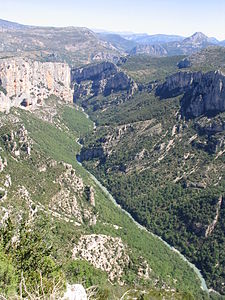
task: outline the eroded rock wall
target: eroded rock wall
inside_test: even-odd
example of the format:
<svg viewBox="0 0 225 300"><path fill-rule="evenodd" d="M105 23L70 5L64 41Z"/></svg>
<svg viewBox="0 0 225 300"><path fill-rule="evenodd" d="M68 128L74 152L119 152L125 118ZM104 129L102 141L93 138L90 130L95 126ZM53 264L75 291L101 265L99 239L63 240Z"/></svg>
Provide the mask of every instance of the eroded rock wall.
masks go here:
<svg viewBox="0 0 225 300"><path fill-rule="evenodd" d="M103 62L98 64L86 66L82 68L72 69L71 73L72 75L72 80L74 87L74 101L80 98L88 98L102 94L103 96L107 96L115 92L126 92L128 98L130 96L138 89L137 85L127 74L122 71L114 64L110 62Z"/></svg>
<svg viewBox="0 0 225 300"><path fill-rule="evenodd" d="M225 111L225 75L220 71L213 71L208 73L196 72L180 72L173 75L167 78L166 82L159 86L156 91L156 95L160 96L161 99L166 98L174 97L180 95L184 93L181 103L182 114L189 118L193 118L198 117L202 115L214 115Z"/></svg>
<svg viewBox="0 0 225 300"><path fill-rule="evenodd" d="M0 83L1 87L0 92L0 111L7 111L14 106L32 107L43 104L44 100L52 94L67 102L72 102L72 91L70 87L71 81L71 75L69 65L62 63L54 63L48 62L44 63L35 61L27 60L20 58L13 58L9 59L4 59L0 60Z"/></svg>

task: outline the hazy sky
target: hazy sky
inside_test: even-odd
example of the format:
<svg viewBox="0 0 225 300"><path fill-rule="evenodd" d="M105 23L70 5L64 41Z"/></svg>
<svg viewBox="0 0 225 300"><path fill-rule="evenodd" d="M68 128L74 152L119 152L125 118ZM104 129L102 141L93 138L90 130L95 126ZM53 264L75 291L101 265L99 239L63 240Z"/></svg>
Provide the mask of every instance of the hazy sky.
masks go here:
<svg viewBox="0 0 225 300"><path fill-rule="evenodd" d="M104 29L115 31L128 31L153 34L159 33L172 34L178 34L188 36L197 31L201 31L209 36L214 36L220 39L225 39L225 0L126 0L29 0L0 0L0 18L27 24L38 25L69 26L83 26L91 28Z"/></svg>

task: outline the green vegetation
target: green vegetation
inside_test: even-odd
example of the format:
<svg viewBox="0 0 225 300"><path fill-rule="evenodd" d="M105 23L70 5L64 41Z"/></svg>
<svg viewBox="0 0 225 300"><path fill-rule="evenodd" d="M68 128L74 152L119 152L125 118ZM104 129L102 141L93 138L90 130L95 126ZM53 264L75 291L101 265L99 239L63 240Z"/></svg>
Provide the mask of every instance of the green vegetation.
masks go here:
<svg viewBox="0 0 225 300"><path fill-rule="evenodd" d="M134 56L129 57L125 64L122 65L122 69L126 71L134 80L140 83L147 83L152 82L158 80L164 80L166 76L170 75L178 71L177 63L185 56L162 57L160 58L153 57L146 55L140 55Z"/></svg>
<svg viewBox="0 0 225 300"><path fill-rule="evenodd" d="M59 289L62 292L64 288L65 280L59 266L57 266L54 260L51 256L51 249L46 242L43 234L41 235L37 230L33 231L33 228L29 228L23 223L19 229L19 240L17 245L13 245L12 237L15 232L11 221L9 218L6 225L0 232L0 239L1 251L0 262L1 266L0 271L0 292L7 296L13 296L17 292L23 293L25 297L31 294L37 297L40 295L51 295L53 292L56 286L60 284Z"/></svg>
<svg viewBox="0 0 225 300"><path fill-rule="evenodd" d="M200 290L200 283L195 273L177 254L170 250L163 243L146 232L142 231L122 212L113 204L83 168L76 163L75 156L80 150L80 146L74 143L79 136L88 134L92 126L90 120L81 112L72 107L63 108L59 106L58 111L53 124L45 122L33 114L20 110L15 110L5 119L6 125L1 128L1 146L3 150L1 156L6 156L8 161L7 169L0 174L3 182L6 174L10 173L12 178L12 185L9 189L7 198L2 205L6 207L14 207L11 216L13 225L12 230L8 228L2 236L3 261L15 268L15 277L10 276L14 270L9 268L8 282L10 282L8 292L18 290L22 271L27 286L32 293L38 293L36 287L40 281L40 270L46 289L46 293L51 293L52 280L58 278L64 287L64 278L72 284L85 279L84 285L89 286L97 283L99 299L117 299L127 290L136 286L140 292L144 290L156 290L161 291L164 283L176 289L174 297L178 299L183 292L192 295L197 299L207 299L207 295ZM106 274L100 270L96 270L89 263L80 260L71 262L71 252L74 245L83 234L103 234L115 237L121 237L123 242L129 249L130 264L124 272L125 287L121 287L116 283L113 287L106 279ZM77 175L82 176L85 185L92 185L95 191L96 212L98 219L95 226L90 226L87 222L78 227L71 221L77 221L74 216L70 216L71 222L67 222L65 213L61 208L54 210L61 217L54 217L50 213L50 201L60 189L57 179L65 171L62 164L51 165L52 160L62 161L73 164ZM17 161L13 159L2 137L19 127L19 124L12 124L10 120L11 115L16 116L25 127L33 141L31 157L22 157ZM137 268L145 259L152 270L148 281L137 277ZM37 206L38 211L31 223L31 231L21 222L16 222L20 217L21 209L24 213L23 219L27 221L30 217L30 202L33 209ZM20 242L16 250L11 246L12 236L19 231ZM32 202L25 197L21 197L18 192L23 185L29 193ZM76 194L77 200L85 208L89 208L85 197ZM47 168L45 172L38 171L44 164Z"/></svg>
<svg viewBox="0 0 225 300"><path fill-rule="evenodd" d="M133 97L122 102L112 100L115 94L104 99L104 104L95 110L95 104L103 101L101 97L96 97L88 100L87 111L98 126L96 132L86 135L83 139L84 144L83 153L100 147L105 150L105 155L101 157L96 156L83 163L111 192L119 203L140 223L176 247L200 269L209 286L225 294L223 283L224 277L225 260L221 254L225 246L225 240L223 219L225 214L224 199L219 209L219 216L215 227L209 235L206 234L207 228L212 224L216 217L219 198L225 195L225 159L224 155L218 155L219 151L215 153L209 150L212 143L219 143L222 134L216 134L212 137L198 132L197 124L204 124L204 118L186 121L181 119L179 115L179 98L169 99L165 101L155 97L154 90L150 94L145 91L136 93ZM142 70L142 66L151 59L142 57L143 61L140 66L134 61L133 65L127 62L128 68L138 74L138 69ZM163 65L155 60L159 67L155 75L161 81L164 70ZM221 114L210 120L216 122L224 117ZM137 61L140 57L129 58ZM169 60L174 62L175 58L166 58ZM148 72L153 71L150 66ZM145 77L139 77L141 81ZM107 101L111 104L107 106Z"/></svg>
<svg viewBox="0 0 225 300"><path fill-rule="evenodd" d="M16 275L15 269L13 263L7 255L6 255L1 246L0 253L0 294L4 294L8 296L15 294L17 287L18 279Z"/></svg>
<svg viewBox="0 0 225 300"><path fill-rule="evenodd" d="M220 69L225 72L225 47L213 46L202 50L201 51L197 53L192 55L189 59L190 59L191 65L190 70L193 71L201 71L205 72L214 71Z"/></svg>
<svg viewBox="0 0 225 300"><path fill-rule="evenodd" d="M76 261L69 261L65 267L65 270L67 277L69 283L74 283L74 282L83 284L86 288L88 288L95 285L103 287L107 284L107 280L108 278L107 273L95 268L86 261L78 260L74 260Z"/></svg>
<svg viewBox="0 0 225 300"><path fill-rule="evenodd" d="M159 100L152 94L145 92L139 92L132 97L128 102L125 102L119 105L113 105L104 110L103 114L101 110L92 111L92 100L88 101L90 106L88 110L92 118L96 124L101 126L104 125L108 126L112 126L131 123L140 121L149 120L153 118L157 118L163 122L164 122L165 112L168 112L168 119L172 113L175 109L179 109L179 98L174 99L171 102L170 100L159 103ZM96 99L97 102L100 99ZM107 102L107 100L104 101Z"/></svg>
<svg viewBox="0 0 225 300"><path fill-rule="evenodd" d="M62 110L61 114L62 114L63 123L68 127L70 131L78 136L78 137L83 135L90 131L90 133L93 129L93 123L90 119L85 116L86 115L80 112L82 111L77 111L77 110L67 106L65 106Z"/></svg>

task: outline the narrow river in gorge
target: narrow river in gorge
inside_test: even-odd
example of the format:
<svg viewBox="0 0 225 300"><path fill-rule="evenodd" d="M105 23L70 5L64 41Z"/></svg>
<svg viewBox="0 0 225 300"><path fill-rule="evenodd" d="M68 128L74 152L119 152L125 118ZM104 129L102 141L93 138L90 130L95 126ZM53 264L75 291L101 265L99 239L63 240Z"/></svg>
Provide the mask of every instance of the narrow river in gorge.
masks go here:
<svg viewBox="0 0 225 300"><path fill-rule="evenodd" d="M205 280L202 275L199 269L193 264L182 254L176 249L172 246L170 245L160 237L147 230L144 226L140 225L132 216L132 215L125 210L119 205L111 194L107 189L107 188L103 186L99 180L92 174L87 170L84 168L89 174L90 176L94 181L102 190L109 199L133 221L140 229L145 231L157 238L159 239L168 247L173 251L177 253L190 267L194 270L201 282L201 287L204 291L209 292ZM79 164L79 165L83 167L82 165L83 164L79 162L79 158L77 161ZM82 147L82 146L77 139L77 143Z"/></svg>

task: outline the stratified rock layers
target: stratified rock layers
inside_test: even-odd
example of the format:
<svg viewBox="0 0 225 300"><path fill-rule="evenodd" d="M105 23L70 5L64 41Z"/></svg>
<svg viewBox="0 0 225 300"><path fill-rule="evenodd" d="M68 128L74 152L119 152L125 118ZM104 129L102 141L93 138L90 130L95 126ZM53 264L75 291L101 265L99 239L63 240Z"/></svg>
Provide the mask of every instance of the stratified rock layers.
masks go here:
<svg viewBox="0 0 225 300"><path fill-rule="evenodd" d="M71 83L71 77L70 68L67 64L61 63L42 62L27 60L20 58L14 58L10 59L4 59L0 60L0 111L7 111L13 106L17 107L21 105L27 107L39 105L43 104L43 101L51 95L54 95L68 102L72 102L73 94L70 87Z"/></svg>

